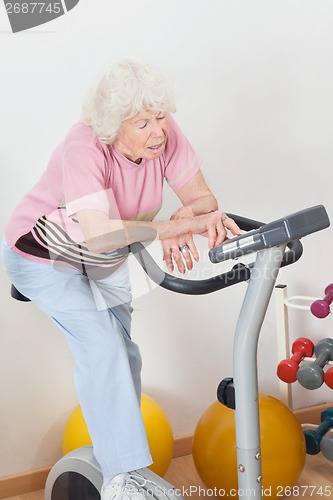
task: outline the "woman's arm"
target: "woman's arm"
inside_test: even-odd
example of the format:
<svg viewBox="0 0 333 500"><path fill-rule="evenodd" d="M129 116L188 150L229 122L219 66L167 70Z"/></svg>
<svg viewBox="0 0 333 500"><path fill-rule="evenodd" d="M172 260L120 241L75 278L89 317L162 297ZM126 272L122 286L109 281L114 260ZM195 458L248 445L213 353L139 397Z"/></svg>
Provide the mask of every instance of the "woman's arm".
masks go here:
<svg viewBox="0 0 333 500"><path fill-rule="evenodd" d="M218 210L218 204L216 199L206 182L201 171L198 171L190 181L183 187L174 191L184 206L175 211L171 218L171 219L175 218L192 217L199 215L206 214L213 211Z"/></svg>
<svg viewBox="0 0 333 500"><path fill-rule="evenodd" d="M80 210L75 216L81 227L85 241L89 250L95 253L104 253L113 251L138 241L145 242L157 239L161 240L179 237L184 234L207 234L210 248L218 245L224 240L224 232L221 220L221 213L217 211L194 217L183 218L166 221L139 221L111 220L104 212L96 210Z"/></svg>

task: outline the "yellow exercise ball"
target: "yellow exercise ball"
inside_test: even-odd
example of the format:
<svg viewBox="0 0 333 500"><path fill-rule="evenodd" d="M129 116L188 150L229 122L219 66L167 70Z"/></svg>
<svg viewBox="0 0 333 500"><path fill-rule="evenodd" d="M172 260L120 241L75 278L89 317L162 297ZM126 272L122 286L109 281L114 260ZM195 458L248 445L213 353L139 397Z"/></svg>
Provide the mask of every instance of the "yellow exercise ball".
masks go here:
<svg viewBox="0 0 333 500"><path fill-rule="evenodd" d="M174 440L171 425L166 415L160 406L151 398L145 394L142 394L141 401L141 411L153 462L149 469L161 476L165 474L171 462L173 454ZM80 406L77 406L70 416L66 424L63 436L63 453L66 454L79 447L92 444L91 440Z"/></svg>
<svg viewBox="0 0 333 500"><path fill-rule="evenodd" d="M288 494L297 481L304 465L306 453L304 436L301 426L292 411L279 400L270 396L260 394L259 399L260 421L263 488L263 495L271 498L280 498ZM234 416L234 410L228 408L216 401L206 411L202 416L195 430L192 450L194 462L199 475L207 488L220 490L220 496L232 496L237 489L237 475L236 442Z"/></svg>
<svg viewBox="0 0 333 500"><path fill-rule="evenodd" d="M169 467L172 459L174 447L174 440L171 425L165 413L159 405L151 398L144 394L143 393L141 401L141 410L151 454L152 455L153 463L149 468L160 476L164 475Z"/></svg>

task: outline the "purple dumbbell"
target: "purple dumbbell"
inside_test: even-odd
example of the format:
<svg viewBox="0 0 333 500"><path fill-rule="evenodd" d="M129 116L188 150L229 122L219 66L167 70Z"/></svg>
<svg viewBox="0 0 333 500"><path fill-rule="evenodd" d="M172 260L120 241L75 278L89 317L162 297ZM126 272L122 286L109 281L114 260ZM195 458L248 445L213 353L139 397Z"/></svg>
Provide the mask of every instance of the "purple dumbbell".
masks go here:
<svg viewBox="0 0 333 500"><path fill-rule="evenodd" d="M316 301L312 303L311 307L310 307L312 314L318 318L323 318L327 317L330 312L330 305L333 301L333 282L326 287L325 292L325 297L322 299L316 300Z"/></svg>

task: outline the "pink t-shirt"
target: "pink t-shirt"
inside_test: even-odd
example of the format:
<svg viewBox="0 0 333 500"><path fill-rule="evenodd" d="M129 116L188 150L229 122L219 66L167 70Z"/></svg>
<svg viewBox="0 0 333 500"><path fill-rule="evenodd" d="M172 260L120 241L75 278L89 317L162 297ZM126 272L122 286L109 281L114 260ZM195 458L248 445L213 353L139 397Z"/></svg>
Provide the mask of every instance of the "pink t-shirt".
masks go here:
<svg viewBox="0 0 333 500"><path fill-rule="evenodd" d="M140 165L130 161L114 147L100 142L90 127L80 122L74 125L52 155L47 168L37 183L24 197L14 211L5 228L5 236L10 247L16 252L31 260L46 262L59 262L73 265L79 268L93 266L113 266L120 258L115 253L101 254L94 254L87 249L80 226L75 218L75 214L81 209L96 209L105 212L112 219L152 221L161 207L164 178L173 189L178 189L185 185L200 169L201 161L170 115L167 141L164 153L155 160L142 160Z"/></svg>

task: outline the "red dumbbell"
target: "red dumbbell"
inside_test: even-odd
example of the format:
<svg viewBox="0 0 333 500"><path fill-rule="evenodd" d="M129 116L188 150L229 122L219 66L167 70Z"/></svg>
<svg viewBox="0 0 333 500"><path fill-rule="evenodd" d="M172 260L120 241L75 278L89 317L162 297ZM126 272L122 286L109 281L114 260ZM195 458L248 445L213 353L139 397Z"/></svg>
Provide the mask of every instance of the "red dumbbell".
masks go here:
<svg viewBox="0 0 333 500"><path fill-rule="evenodd" d="M299 338L292 344L292 351L293 355L291 359L287 359L280 362L277 368L277 374L279 379L287 383L292 383L296 381L297 377L297 372L299 368L299 363L306 357L312 357L314 350L314 345L310 339L306 338Z"/></svg>
<svg viewBox="0 0 333 500"><path fill-rule="evenodd" d="M325 297L322 299L317 300L311 304L311 307L310 307L312 314L318 318L323 318L327 317L330 312L330 305L333 301L333 283L328 285L325 289Z"/></svg>
<svg viewBox="0 0 333 500"><path fill-rule="evenodd" d="M332 389L333 389L333 367L331 367L325 372L324 377L324 381L326 385Z"/></svg>

